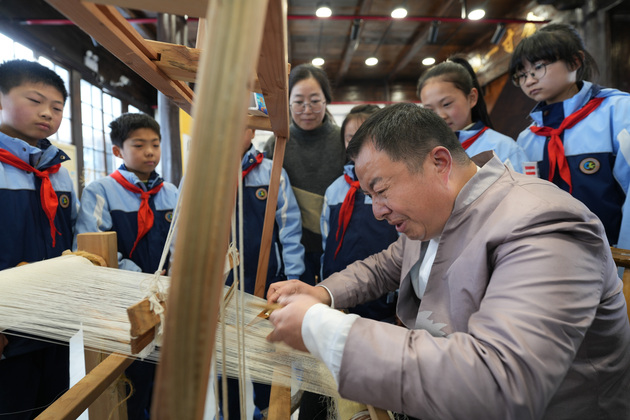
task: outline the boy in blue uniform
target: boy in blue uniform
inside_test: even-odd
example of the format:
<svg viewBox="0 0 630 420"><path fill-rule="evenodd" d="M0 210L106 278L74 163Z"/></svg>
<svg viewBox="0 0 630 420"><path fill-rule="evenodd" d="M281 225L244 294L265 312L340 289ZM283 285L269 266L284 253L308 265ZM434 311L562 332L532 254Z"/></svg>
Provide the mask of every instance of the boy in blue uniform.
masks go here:
<svg viewBox="0 0 630 420"><path fill-rule="evenodd" d="M59 256L64 250L71 249L74 225L77 215L78 203L69 174L60 164L70 158L46 139L57 131L62 121L63 109L68 95L62 79L51 70L37 63L24 60L14 60L0 64L0 203L0 269L12 268L22 262L34 262ZM12 335L6 330L0 337L0 417L8 419L29 419L37 415L69 387L69 355L67 346Z"/></svg>
<svg viewBox="0 0 630 420"><path fill-rule="evenodd" d="M254 293L263 226L272 166L273 162L258 151L252 143L254 136L254 129L245 129L242 146L243 156L241 164L243 181L243 235L245 243L240 247L242 254L240 260L244 267L243 289L250 294ZM301 242L302 229L300 211L286 172L282 168L269 261L266 279L265 296L271 283L287 279L299 279L304 272L304 248ZM234 379L228 379L228 410L230 418L240 419L240 407L238 381ZM270 389L269 385L254 383L254 403L259 411L268 407ZM226 281L227 286L234 282L231 272ZM258 410L254 416L260 418Z"/></svg>
<svg viewBox="0 0 630 420"><path fill-rule="evenodd" d="M519 134L517 142L527 154L531 163L532 173L549 180L581 201L598 216L604 225L609 243L622 248L630 248L630 227L628 191L630 184L630 159L628 151L630 146L630 94L614 89L601 87L588 81L597 71L595 60L586 50L580 37L572 27L562 24L549 24L519 43L512 57L509 70L513 83L521 88L526 95L538 102L530 114L533 124Z"/></svg>
<svg viewBox="0 0 630 420"><path fill-rule="evenodd" d="M116 231L117 237L119 268L141 272L154 273L158 268L177 200L177 188L172 184L164 181L155 170L161 155L161 145L160 126L152 117L141 113L126 113L110 123L113 154L124 161L117 171L88 185L82 193L82 202L76 226L76 233ZM152 388L155 366L147 362L136 361L127 369L126 374L133 384L134 392L127 402L129 419L145 419L150 409Z"/></svg>
<svg viewBox="0 0 630 420"><path fill-rule="evenodd" d="M246 129L243 140L242 176L243 180L243 228L246 241L242 249L241 261L244 265L244 278L245 291L250 294L254 292L265 211L271 173L272 161L259 152L252 143L254 135L254 130ZM265 295L270 284L274 282L286 279L299 279L304 272L304 246L300 243L301 237L301 221L300 212L286 172L282 168L278 198L266 284ZM231 285L233 280L230 274L225 284Z"/></svg>

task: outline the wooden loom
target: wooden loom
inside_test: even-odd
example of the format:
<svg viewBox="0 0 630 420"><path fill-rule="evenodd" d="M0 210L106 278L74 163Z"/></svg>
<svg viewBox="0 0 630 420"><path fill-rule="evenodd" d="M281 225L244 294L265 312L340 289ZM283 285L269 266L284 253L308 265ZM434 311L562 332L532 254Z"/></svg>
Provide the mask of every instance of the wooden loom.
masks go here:
<svg viewBox="0 0 630 420"><path fill-rule="evenodd" d="M208 378L217 322L219 300L222 296L222 277L229 236L229 220L235 195L239 158L239 142L245 127L273 131L277 138L268 196L256 287L257 296L263 295L285 144L289 135L288 80L286 17L286 0L241 0L237 1L201 0L97 0L99 4L80 0L46 0L182 109L194 116L198 109L201 118L194 118L191 149L182 199L182 208L176 250L162 352L155 385L153 415L157 419L197 419L203 416ZM162 12L201 18L197 48L145 40L139 35L114 6ZM81 390L83 394L95 394L127 366L122 357L112 355L95 369L101 377L91 390ZM290 419L290 389L274 386L268 415L269 419ZM246 111L251 91L262 92L270 117L247 116ZM157 320L147 314L148 323L143 329L146 339ZM373 418L389 418L386 413L370 408ZM74 418L68 410L46 418ZM185 82L197 81L195 95Z"/></svg>

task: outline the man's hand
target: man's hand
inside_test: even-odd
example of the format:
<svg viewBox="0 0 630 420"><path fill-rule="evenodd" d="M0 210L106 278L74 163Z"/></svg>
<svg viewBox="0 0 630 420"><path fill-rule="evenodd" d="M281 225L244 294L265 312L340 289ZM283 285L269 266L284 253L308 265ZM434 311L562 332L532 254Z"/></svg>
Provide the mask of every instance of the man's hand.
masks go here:
<svg viewBox="0 0 630 420"><path fill-rule="evenodd" d="M322 302L310 295L300 294L294 294L289 296L282 298L277 302L285 306L283 308L274 310L268 318L276 328L267 336L267 340L271 342L276 342L280 341L284 342L295 349L308 352L302 338L301 330L304 317L307 311L314 305ZM315 287L306 285L308 287Z"/></svg>
<svg viewBox="0 0 630 420"><path fill-rule="evenodd" d="M0 356L2 355L4 348L8 343L8 340L5 335L0 333Z"/></svg>
<svg viewBox="0 0 630 420"><path fill-rule="evenodd" d="M330 305L331 301L329 293L325 288L312 286L299 280L288 280L270 284L267 296L268 303L273 303L280 302L281 298L290 296L296 294L305 294L313 297L318 300L318 302Z"/></svg>

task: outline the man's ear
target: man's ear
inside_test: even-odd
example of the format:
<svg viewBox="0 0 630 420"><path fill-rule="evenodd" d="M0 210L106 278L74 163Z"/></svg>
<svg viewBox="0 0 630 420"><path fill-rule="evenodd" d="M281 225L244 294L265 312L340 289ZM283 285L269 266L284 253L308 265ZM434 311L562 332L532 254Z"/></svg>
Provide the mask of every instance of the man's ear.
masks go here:
<svg viewBox="0 0 630 420"><path fill-rule="evenodd" d="M119 146L113 145L112 148L112 153L117 157L123 159L123 158L122 154L121 149Z"/></svg>
<svg viewBox="0 0 630 420"><path fill-rule="evenodd" d="M446 181L447 180L452 168L452 163L453 159L448 149L443 146L437 146L431 150L430 155L431 160L438 174L443 175Z"/></svg>

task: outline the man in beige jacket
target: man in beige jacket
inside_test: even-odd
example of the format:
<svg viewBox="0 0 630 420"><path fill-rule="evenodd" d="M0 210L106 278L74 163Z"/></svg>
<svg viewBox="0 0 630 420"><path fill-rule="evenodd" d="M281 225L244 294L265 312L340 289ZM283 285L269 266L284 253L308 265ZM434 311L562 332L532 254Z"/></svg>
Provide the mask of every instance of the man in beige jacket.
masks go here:
<svg viewBox="0 0 630 420"><path fill-rule="evenodd" d="M270 315L276 329L268 337L319 356L334 374L341 396L424 419L630 419L630 330L621 283L600 221L585 206L547 181L512 172L490 151L469 159L446 124L431 111L409 104L397 104L378 112L363 124L348 148L363 190L372 197L374 215L396 226L402 237L386 250L333 275L315 288L296 281L273 284L267 299L286 305ZM349 315L330 309L350 307L399 288L397 314L407 329Z"/></svg>

